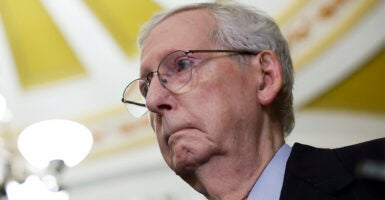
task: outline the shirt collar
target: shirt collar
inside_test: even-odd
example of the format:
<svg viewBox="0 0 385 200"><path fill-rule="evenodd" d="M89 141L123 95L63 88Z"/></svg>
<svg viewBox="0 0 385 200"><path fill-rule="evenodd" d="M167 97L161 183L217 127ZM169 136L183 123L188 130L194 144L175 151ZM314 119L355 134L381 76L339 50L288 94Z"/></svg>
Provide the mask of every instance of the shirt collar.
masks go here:
<svg viewBox="0 0 385 200"><path fill-rule="evenodd" d="M291 151L291 147L286 144L284 144L276 153L264 170L253 187L246 200L264 199L265 200L279 200L280 194L282 188L285 170L287 161L289 157Z"/></svg>

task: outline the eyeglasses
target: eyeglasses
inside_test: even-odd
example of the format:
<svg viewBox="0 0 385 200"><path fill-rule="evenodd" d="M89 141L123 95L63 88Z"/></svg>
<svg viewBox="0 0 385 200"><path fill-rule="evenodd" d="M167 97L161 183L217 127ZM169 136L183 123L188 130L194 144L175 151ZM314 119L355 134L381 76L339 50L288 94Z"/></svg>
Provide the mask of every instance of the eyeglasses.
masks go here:
<svg viewBox="0 0 385 200"><path fill-rule="evenodd" d="M145 77L134 80L128 84L124 90L122 101L126 106L128 111L135 117L142 117L148 110L145 103L147 94L154 74L157 74L159 81L163 87L174 93L176 93L189 83L192 77L192 68L198 65L203 60L197 56L192 56L192 54L201 53L231 53L238 54L255 55L259 54L259 51L239 50L189 50L185 51L181 50L176 50L166 55L160 62L156 71L149 72Z"/></svg>

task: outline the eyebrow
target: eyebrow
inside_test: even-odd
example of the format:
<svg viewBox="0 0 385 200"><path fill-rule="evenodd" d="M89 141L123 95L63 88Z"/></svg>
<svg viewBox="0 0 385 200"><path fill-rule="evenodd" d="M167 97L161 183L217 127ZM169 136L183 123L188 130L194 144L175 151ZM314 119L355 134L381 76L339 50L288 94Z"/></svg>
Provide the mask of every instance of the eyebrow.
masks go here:
<svg viewBox="0 0 385 200"><path fill-rule="evenodd" d="M175 51L179 50L177 49L165 49L167 50L162 50L162 52L156 56L152 56L149 58L159 58L159 60L158 62L154 64L154 66L146 64L147 65L143 65L144 62L140 62L142 61L140 58L139 62L140 66L139 77L141 79L146 78L146 77L148 74L157 70L160 63L164 58L166 56L172 52ZM152 67L154 67L154 69L152 70L148 70L152 68Z"/></svg>

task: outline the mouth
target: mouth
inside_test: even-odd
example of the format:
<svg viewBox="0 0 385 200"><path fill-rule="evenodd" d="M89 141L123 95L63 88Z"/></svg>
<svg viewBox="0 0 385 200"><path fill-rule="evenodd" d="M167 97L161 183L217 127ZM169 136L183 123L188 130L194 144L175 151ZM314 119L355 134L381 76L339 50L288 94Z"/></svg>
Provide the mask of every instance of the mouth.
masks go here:
<svg viewBox="0 0 385 200"><path fill-rule="evenodd" d="M195 129L193 130L197 129L193 127L182 127L184 128L179 128L172 131L171 130L169 135L168 133L165 138L165 142L170 146L173 142L178 137L186 131L192 130Z"/></svg>

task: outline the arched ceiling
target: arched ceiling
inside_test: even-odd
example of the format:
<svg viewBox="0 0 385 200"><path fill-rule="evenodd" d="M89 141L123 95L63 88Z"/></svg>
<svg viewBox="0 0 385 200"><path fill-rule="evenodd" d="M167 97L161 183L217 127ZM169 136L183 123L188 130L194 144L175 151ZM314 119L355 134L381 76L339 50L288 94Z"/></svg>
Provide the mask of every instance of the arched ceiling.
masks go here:
<svg viewBox="0 0 385 200"><path fill-rule="evenodd" d="M17 73L17 79L21 87L25 89L48 82L54 82L58 80L86 73L83 67L56 25L51 18L40 1L6 0L0 2L0 11L2 19L2 23L11 52L13 60ZM2 43L3 47L6 44Z"/></svg>
<svg viewBox="0 0 385 200"><path fill-rule="evenodd" d="M120 103L121 93L126 84L137 76L138 62L138 52L136 46L136 35L141 24L155 12L189 1L143 0L128 1L124 0L1 0L0 5L0 91L6 98L13 117L6 124L7 130L2 132L3 138L15 138L22 129L37 121L53 118L64 118L80 121L91 128L96 140L95 147L90 157L94 158L128 150L144 144L154 143L154 138L145 119L137 120L130 117ZM376 0L330 0L326 1L286 0L261 1L257 0L241 0L238 2L259 7L273 16L280 25L291 46L296 71L295 102L296 112L300 114L315 110L321 110L332 115L337 111L353 113L367 113L383 120L385 107L384 86L384 49L385 34L381 24L384 17L384 1Z"/></svg>
<svg viewBox="0 0 385 200"><path fill-rule="evenodd" d="M172 181L172 188L166 187L167 177L161 176L161 184L152 174L146 172L164 167L156 146L155 137L151 130L146 118L136 119L129 116L120 100L124 88L129 81L137 77L138 71L138 52L136 48L136 35L141 24L155 12L191 2L200 2L205 0L45 0L0 0L0 92L7 99L9 112L0 123L0 145L2 139L11 156L17 155L15 141L21 130L35 122L48 119L61 118L74 120L84 124L90 128L95 139L95 143L91 153L82 165L69 171L64 181L71 191L71 199L128 199L134 195L150 196L156 194L155 188L160 185L171 190L178 189ZM373 138L385 136L385 30L382 23L385 18L385 1L381 0L233 0L221 0L222 3L236 1L261 8L275 18L290 43L295 66L296 80L294 88L294 96L296 115L296 127L286 141L290 144L299 141L318 146L327 147L344 145ZM152 188L152 194L148 193L148 187Z"/></svg>

